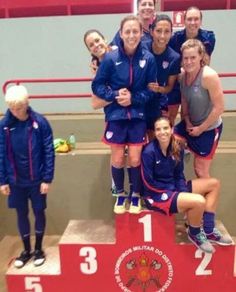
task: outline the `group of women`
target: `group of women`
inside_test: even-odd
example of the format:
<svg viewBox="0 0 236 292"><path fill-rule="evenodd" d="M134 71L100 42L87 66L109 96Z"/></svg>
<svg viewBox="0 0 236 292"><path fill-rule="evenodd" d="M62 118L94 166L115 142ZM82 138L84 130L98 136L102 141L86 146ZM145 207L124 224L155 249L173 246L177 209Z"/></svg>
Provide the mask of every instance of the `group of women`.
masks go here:
<svg viewBox="0 0 236 292"><path fill-rule="evenodd" d="M92 104L94 108L104 107L106 126L103 139L111 148L111 174L116 187L117 197L113 212L120 214L126 212L128 204L130 213L136 214L141 211L141 193L147 208L167 214L182 212L186 214L188 222L188 237L197 247L208 253L214 253L214 248L211 242L227 245L232 243L231 239L222 235L215 226L215 215L219 192L220 184L218 180L209 176L209 168L222 128L222 122L220 116L223 110L223 93L217 73L206 64L205 53L205 47L196 34L184 42L179 53L170 47L172 35L172 23L168 15L161 15L155 16L155 0L138 0L138 16L126 16L121 22L120 28L110 46L106 45L105 39L99 31L93 30L87 31L83 39L93 58L91 68L95 74L92 84L93 97ZM183 145L176 139L177 135L187 142L188 147L195 155L195 171L198 178L189 182L185 180L183 169ZM200 28L197 14L202 18L201 13L197 7L191 7L186 12L185 17L191 24L188 29ZM182 96L182 121L173 129L179 102L174 93L179 94L176 85L179 77ZM130 198L124 192L124 172L126 161L125 153L128 148L127 161L132 188ZM147 130L149 140L147 145ZM189 38L185 32L185 38Z"/></svg>

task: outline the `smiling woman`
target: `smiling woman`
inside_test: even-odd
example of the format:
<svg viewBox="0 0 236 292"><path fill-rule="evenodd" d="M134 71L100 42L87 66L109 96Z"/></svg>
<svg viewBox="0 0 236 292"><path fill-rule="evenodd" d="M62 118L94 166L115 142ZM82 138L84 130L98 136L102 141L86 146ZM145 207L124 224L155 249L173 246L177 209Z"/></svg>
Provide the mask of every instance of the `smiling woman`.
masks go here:
<svg viewBox="0 0 236 292"><path fill-rule="evenodd" d="M95 29L91 29L84 33L84 42L86 46L91 54L92 58L90 66L91 70L93 76L95 76L100 63L104 57L106 52L108 52L115 48L108 45L105 38L101 32ZM94 95L92 95L91 102L93 109L99 109L104 107L109 104L109 103Z"/></svg>
<svg viewBox="0 0 236 292"><path fill-rule="evenodd" d="M209 241L224 245L228 245L232 244L232 240L227 236L222 235L215 227L215 217L216 207L219 195L220 183L214 178L196 179L186 182L184 174L183 149L172 133L172 127L169 119L165 117L160 117L155 123L155 135L156 139L147 145L142 152L142 166L141 170L144 188L143 190L144 198L147 208L168 215L181 212L186 213L189 225L188 232L188 237L198 248L207 253L213 253L215 250ZM201 229L201 223L203 219L203 229Z"/></svg>
<svg viewBox="0 0 236 292"><path fill-rule="evenodd" d="M136 18L134 18L130 17L129 20L125 19L124 18L121 22L120 36L123 41L125 53L129 56L135 55L134 54L140 42L142 34L142 27L141 23L138 22Z"/></svg>
<svg viewBox="0 0 236 292"><path fill-rule="evenodd" d="M141 209L140 190L141 192L140 161L142 146L145 142L146 127L145 116L145 105L152 95L152 93L148 88L148 83L155 81L156 71L155 59L151 53L150 53L141 46L142 27L137 16L126 16L121 22L120 29L120 40L118 44L118 49L107 53L99 67L96 75L92 83L93 93L104 100L109 103L104 109L107 124L103 139L105 143L109 144L111 148L111 172L117 191L118 197L114 208L114 212L123 214L126 210L126 204L127 198L124 192L124 176L125 154L125 147L128 146L128 159L130 167L130 174L133 191L129 211L132 213L139 213Z"/></svg>
<svg viewBox="0 0 236 292"><path fill-rule="evenodd" d="M91 54L93 59L92 60L92 65L93 63L92 69L92 73L95 74L100 63L104 56L106 52L110 50L110 49L106 42L105 38L101 32L97 30L93 29L89 30L84 34L84 42L86 46Z"/></svg>
<svg viewBox="0 0 236 292"><path fill-rule="evenodd" d="M137 15L143 27L144 33L148 34L148 35L150 34L149 29L150 24L151 24L153 19L154 19L156 13L155 10L156 0L137 0L137 10L138 8Z"/></svg>
<svg viewBox="0 0 236 292"><path fill-rule="evenodd" d="M205 65L205 47L198 39L188 39L182 46L182 62L184 71L182 73L180 79L180 86L182 99L182 113L183 119L175 128L175 133L186 141L189 148L194 154L194 169L197 177L210 177L210 168L221 134L223 126L221 115L224 110L224 100L222 86L218 74L211 68L207 65Z"/></svg>
<svg viewBox="0 0 236 292"><path fill-rule="evenodd" d="M159 14L154 20L150 27L150 31L152 38L152 40L145 42L145 45L150 52L154 55L156 61L157 67L157 71L156 82L149 85L149 88L155 93L155 97L148 103L146 112L147 116L147 122L149 139L151 140L153 137L154 122L159 116L168 114L172 124L173 125L178 111L179 103L176 98L172 104L168 104L169 100L168 99L167 94L171 92L177 79L177 77L180 72L180 63L181 59L179 54L172 49L168 44L172 34L172 22L168 15L163 14Z"/></svg>
<svg viewBox="0 0 236 292"><path fill-rule="evenodd" d="M208 56L208 65L210 62L210 57L213 52L215 45L215 35L213 31L205 30L201 28L202 22L202 13L201 11L198 7L194 6L190 6L186 11L184 15L184 21L185 27L183 30L179 30L175 32L170 41L170 46L176 51L181 54L181 47L184 42L189 39L197 39L201 41L204 45Z"/></svg>
<svg viewBox="0 0 236 292"><path fill-rule="evenodd" d="M135 16L137 13L137 16L141 24L142 24L143 32L141 39L144 41L151 40L151 37L149 27L155 17L156 13L155 7L156 3L156 0L137 0L135 1L134 2L134 8L135 6L134 12ZM118 31L113 39L111 43L112 45L116 45L119 43L120 39L120 35L119 31Z"/></svg>

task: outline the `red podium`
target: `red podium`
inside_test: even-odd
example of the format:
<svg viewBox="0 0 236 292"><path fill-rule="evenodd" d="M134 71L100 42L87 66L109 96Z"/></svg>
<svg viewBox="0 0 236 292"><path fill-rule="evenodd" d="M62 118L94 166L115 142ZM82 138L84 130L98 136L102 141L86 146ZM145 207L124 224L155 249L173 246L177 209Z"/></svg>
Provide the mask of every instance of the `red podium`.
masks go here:
<svg viewBox="0 0 236 292"><path fill-rule="evenodd" d="M235 245L224 247L215 245L216 251L213 255L204 253L196 249L191 242L183 242L177 243L174 217L169 217L156 213L145 211L137 215L126 214L116 216L115 227L100 220L86 221L71 220L59 243L59 253L57 248L46 250L47 260L43 266L35 268L31 262L19 270L11 266L6 275L9 292L53 292L117 292L121 291L130 292L146 292L163 291L178 292L199 291L203 292L216 291L232 292L236 291Z"/></svg>

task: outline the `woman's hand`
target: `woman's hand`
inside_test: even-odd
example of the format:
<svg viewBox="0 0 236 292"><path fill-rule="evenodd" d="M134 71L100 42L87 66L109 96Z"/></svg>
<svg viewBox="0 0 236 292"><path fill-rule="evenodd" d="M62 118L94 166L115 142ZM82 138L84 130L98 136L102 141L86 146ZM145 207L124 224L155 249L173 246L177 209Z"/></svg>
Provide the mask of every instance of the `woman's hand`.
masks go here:
<svg viewBox="0 0 236 292"><path fill-rule="evenodd" d="M91 73L95 76L98 68L97 60L92 60L90 64Z"/></svg>
<svg viewBox="0 0 236 292"><path fill-rule="evenodd" d="M202 130L200 126L193 126L195 127L191 127L187 128L187 131L190 136L197 136L201 135L203 131Z"/></svg>
<svg viewBox="0 0 236 292"><path fill-rule="evenodd" d="M131 95L130 91L126 88L123 88L119 90L119 94L116 98L118 104L124 107L126 107L130 105L131 105Z"/></svg>
<svg viewBox="0 0 236 292"><path fill-rule="evenodd" d="M40 193L43 194L47 194L49 190L50 185L51 184L47 183L42 182L40 188Z"/></svg>
<svg viewBox="0 0 236 292"><path fill-rule="evenodd" d="M8 184L6 185L4 185L0 186L0 191L3 195L8 196L10 195L10 188Z"/></svg>
<svg viewBox="0 0 236 292"><path fill-rule="evenodd" d="M156 93L160 92L160 87L158 83L156 82L157 83L153 82L151 83L149 83L148 86L149 90L150 90Z"/></svg>

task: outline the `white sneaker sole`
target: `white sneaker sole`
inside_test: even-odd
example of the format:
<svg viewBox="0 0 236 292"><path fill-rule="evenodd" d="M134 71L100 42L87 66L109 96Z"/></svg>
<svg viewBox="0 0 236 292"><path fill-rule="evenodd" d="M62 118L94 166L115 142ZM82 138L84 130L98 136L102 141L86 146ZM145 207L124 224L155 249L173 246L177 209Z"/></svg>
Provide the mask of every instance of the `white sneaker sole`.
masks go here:
<svg viewBox="0 0 236 292"><path fill-rule="evenodd" d="M34 266L37 266L35 267L40 266L45 262L46 258L42 258L44 259L38 259L34 260Z"/></svg>
<svg viewBox="0 0 236 292"><path fill-rule="evenodd" d="M126 208L121 208L119 209L118 207L114 207L113 211L115 212L113 213L120 215L118 214L123 214L127 211Z"/></svg>
<svg viewBox="0 0 236 292"><path fill-rule="evenodd" d="M129 210L128 210L130 214L137 214L141 213L142 209L142 207L140 206L134 206L130 205L130 206Z"/></svg>
<svg viewBox="0 0 236 292"><path fill-rule="evenodd" d="M218 241L210 240L209 238L209 242L217 244L223 246L229 246L233 245L233 242L229 243L223 243Z"/></svg>
<svg viewBox="0 0 236 292"><path fill-rule="evenodd" d="M16 268L21 268L25 265L22 261L18 260L15 260L14 265Z"/></svg>

